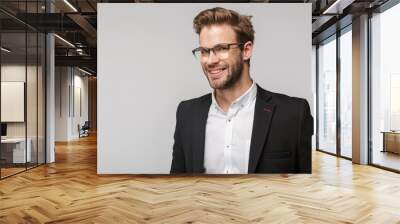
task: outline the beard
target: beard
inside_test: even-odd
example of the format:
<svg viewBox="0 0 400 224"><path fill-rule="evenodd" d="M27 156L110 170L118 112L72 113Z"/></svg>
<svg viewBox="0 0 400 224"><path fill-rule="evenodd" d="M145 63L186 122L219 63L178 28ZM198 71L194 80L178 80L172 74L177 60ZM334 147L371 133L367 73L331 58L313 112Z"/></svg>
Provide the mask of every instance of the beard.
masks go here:
<svg viewBox="0 0 400 224"><path fill-rule="evenodd" d="M207 68L203 67L203 71L206 76L211 87L211 88L221 90L228 89L235 85L234 84L238 82L242 76L243 67L244 61L241 57L238 57L233 64L229 65L229 63L226 68L223 72L229 73L219 79L213 80L208 76Z"/></svg>

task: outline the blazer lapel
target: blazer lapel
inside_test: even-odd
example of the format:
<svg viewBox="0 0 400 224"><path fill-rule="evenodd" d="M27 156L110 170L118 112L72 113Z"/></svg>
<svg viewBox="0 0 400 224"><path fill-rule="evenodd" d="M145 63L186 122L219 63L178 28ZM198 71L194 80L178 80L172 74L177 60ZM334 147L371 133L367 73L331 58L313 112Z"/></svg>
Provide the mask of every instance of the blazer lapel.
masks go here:
<svg viewBox="0 0 400 224"><path fill-rule="evenodd" d="M195 110L196 115L193 121L192 130L192 137L193 161L193 173L205 173L204 162L204 154L206 125L208 116L209 109L211 104L211 93L203 98L201 102L197 105L199 105Z"/></svg>
<svg viewBox="0 0 400 224"><path fill-rule="evenodd" d="M266 138L268 135L270 128L271 122L275 108L275 104L269 102L271 97L270 93L264 90L257 85L257 94L255 106L253 126L252 133L252 137L250 147L249 163L248 168L248 173L254 173L257 167L258 162L260 157L262 153Z"/></svg>

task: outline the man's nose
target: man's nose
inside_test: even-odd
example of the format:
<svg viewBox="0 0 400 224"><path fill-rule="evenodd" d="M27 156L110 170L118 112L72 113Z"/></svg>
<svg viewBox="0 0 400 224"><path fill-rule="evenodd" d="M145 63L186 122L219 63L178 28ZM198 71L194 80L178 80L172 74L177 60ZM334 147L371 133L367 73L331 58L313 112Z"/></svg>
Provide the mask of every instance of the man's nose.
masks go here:
<svg viewBox="0 0 400 224"><path fill-rule="evenodd" d="M215 51L210 51L209 56L207 62L209 64L213 64L219 62L219 58L217 56L214 52Z"/></svg>

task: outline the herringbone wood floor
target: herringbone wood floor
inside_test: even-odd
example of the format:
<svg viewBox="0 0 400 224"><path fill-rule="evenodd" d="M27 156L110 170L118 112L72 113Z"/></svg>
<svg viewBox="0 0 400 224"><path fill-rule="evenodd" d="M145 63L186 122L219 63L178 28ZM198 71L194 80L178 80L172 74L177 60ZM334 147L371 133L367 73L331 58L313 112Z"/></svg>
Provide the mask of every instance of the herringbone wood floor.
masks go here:
<svg viewBox="0 0 400 224"><path fill-rule="evenodd" d="M199 177L141 176L97 176L96 171L96 138L90 137L75 142L56 144L56 163L40 167L4 180L0 181L0 223L180 223L374 223L400 223L400 175L368 166L352 165L351 162L318 152L313 153L313 175L259 175Z"/></svg>

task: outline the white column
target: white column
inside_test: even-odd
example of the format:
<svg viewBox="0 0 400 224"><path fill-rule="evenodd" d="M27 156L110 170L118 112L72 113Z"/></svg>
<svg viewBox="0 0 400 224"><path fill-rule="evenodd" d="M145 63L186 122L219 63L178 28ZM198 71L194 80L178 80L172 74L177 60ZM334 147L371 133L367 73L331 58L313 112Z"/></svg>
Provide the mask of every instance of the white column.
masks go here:
<svg viewBox="0 0 400 224"><path fill-rule="evenodd" d="M54 143L55 125L55 66L55 50L54 35L50 33L46 37L47 52L46 53L47 67L46 86L47 84L46 101L47 105L46 112L47 117L46 118L46 146L47 144L46 153L46 163L51 163L55 161L55 147Z"/></svg>
<svg viewBox="0 0 400 224"><path fill-rule="evenodd" d="M57 66L55 69L55 141L68 141L72 139L70 132L71 132L72 106L71 108L72 102L71 92L72 90L72 68L64 66Z"/></svg>
<svg viewBox="0 0 400 224"><path fill-rule="evenodd" d="M352 29L352 60L353 64L352 71L352 93L353 97L352 104L352 161L358 164L367 164L368 160L368 93L368 21L368 15L361 15L361 16L353 20Z"/></svg>
<svg viewBox="0 0 400 224"><path fill-rule="evenodd" d="M55 45L54 34L50 33L46 35L46 97L46 163L50 163L55 162L55 146L54 142L55 128ZM54 6L50 1L46 1L47 12L54 12Z"/></svg>

